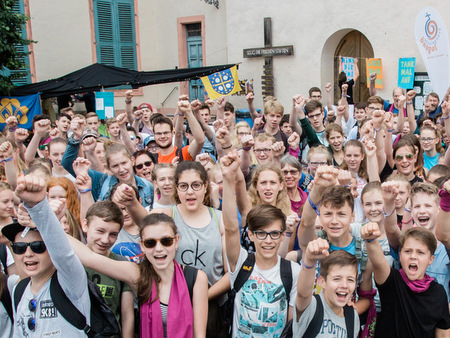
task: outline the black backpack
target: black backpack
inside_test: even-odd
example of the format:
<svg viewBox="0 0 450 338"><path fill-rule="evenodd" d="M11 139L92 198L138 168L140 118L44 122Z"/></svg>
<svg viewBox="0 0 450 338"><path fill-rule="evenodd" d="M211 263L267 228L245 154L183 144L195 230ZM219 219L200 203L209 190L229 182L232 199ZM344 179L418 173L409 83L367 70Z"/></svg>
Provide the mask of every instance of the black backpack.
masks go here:
<svg viewBox="0 0 450 338"><path fill-rule="evenodd" d="M236 294L241 288L249 278L253 270L255 263L255 256L253 253L249 253L241 268L238 273L232 289L228 293L228 300L226 308L226 317L225 321L228 328L228 335L230 338L232 334L233 318L234 302ZM292 270L291 263L283 258L281 258L280 267L280 275L286 294L288 307L290 300L290 294L292 287ZM291 328L291 334L292 332L292 326Z"/></svg>
<svg viewBox="0 0 450 338"><path fill-rule="evenodd" d="M51 279L50 286L50 293L54 304L56 308L67 321L78 329L84 331L88 337L99 337L116 335L120 335L120 329L114 314L104 302L101 291L96 284L88 280L88 288L91 305L91 311L90 315L91 323L87 326L86 318L73 304L69 299L60 285L57 278L56 270ZM16 310L24 291L30 281L30 277L22 280L18 283L14 292L14 306Z"/></svg>
<svg viewBox="0 0 450 338"><path fill-rule="evenodd" d="M6 275L2 275L4 276L0 276L0 278L4 278L3 285L4 285L3 290L0 297L0 302L2 303L6 310L12 322L13 322L13 314L11 297L7 286L7 280L8 276Z"/></svg>
<svg viewBox="0 0 450 338"><path fill-rule="evenodd" d="M3 271L6 275L7 273L7 254L6 245L2 243L0 243L0 262L2 263L3 267Z"/></svg>
<svg viewBox="0 0 450 338"><path fill-rule="evenodd" d="M184 275L188 289L190 298L192 304L193 294L193 289L195 285L196 280L198 271L197 269L190 266L182 266Z"/></svg>

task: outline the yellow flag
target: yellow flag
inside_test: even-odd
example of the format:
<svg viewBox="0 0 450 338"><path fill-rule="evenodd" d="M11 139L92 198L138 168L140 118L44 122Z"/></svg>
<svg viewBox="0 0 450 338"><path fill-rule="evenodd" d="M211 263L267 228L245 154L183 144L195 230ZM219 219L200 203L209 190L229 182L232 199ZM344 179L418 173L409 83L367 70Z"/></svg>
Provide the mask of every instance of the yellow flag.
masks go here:
<svg viewBox="0 0 450 338"><path fill-rule="evenodd" d="M227 96L242 90L239 83L237 71L237 67L234 66L230 68L201 78L202 82L207 93L210 99L214 100L219 98L221 96Z"/></svg>

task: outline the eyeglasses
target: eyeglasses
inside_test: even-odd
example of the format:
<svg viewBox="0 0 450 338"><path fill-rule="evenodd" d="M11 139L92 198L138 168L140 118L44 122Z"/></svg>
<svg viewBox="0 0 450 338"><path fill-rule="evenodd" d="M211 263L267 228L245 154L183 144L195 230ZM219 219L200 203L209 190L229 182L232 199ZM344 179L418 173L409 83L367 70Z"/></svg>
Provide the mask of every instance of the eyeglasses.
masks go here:
<svg viewBox="0 0 450 338"><path fill-rule="evenodd" d="M159 242L165 247L169 247L173 245L175 237L161 237L163 238L155 239L151 238L149 239L143 240L143 244L145 247L150 249L155 247L157 243L158 242Z"/></svg>
<svg viewBox="0 0 450 338"><path fill-rule="evenodd" d="M407 160L411 160L414 156L414 154L408 153L409 154L401 155L400 154L395 156L395 160L398 161L402 161L405 156Z"/></svg>
<svg viewBox="0 0 450 338"><path fill-rule="evenodd" d="M11 247L14 254L21 255L25 253L27 249L28 245L32 251L37 254L41 254L45 252L46 250L46 246L44 242L42 241L35 241L33 242L28 242L30 243L22 242L17 242L11 243Z"/></svg>
<svg viewBox="0 0 450 338"><path fill-rule="evenodd" d="M273 150L270 148L266 148L268 149L255 149L253 150L255 154L256 153L269 153Z"/></svg>
<svg viewBox="0 0 450 338"><path fill-rule="evenodd" d="M269 234L272 240L276 240L280 238L283 232L284 231L273 231L269 232L261 231L253 231L257 239L261 240L265 240Z"/></svg>
<svg viewBox="0 0 450 338"><path fill-rule="evenodd" d="M160 149L158 145L151 145L147 146L148 151L149 150L151 150L155 151Z"/></svg>
<svg viewBox="0 0 450 338"><path fill-rule="evenodd" d="M165 131L167 132L154 132L154 136L158 136L158 137L162 136L166 136L171 134L173 132L169 131Z"/></svg>
<svg viewBox="0 0 450 338"><path fill-rule="evenodd" d="M313 119L315 118L319 118L322 113L318 113L320 114L310 115L308 115L308 118Z"/></svg>
<svg viewBox="0 0 450 338"><path fill-rule="evenodd" d="M421 142L423 142L427 143L432 141L436 139L437 138L419 138Z"/></svg>
<svg viewBox="0 0 450 338"><path fill-rule="evenodd" d="M329 163L325 162L309 162L311 167L316 167L324 165L326 165Z"/></svg>
<svg viewBox="0 0 450 338"><path fill-rule="evenodd" d="M179 191L184 192L188 190L190 186L193 191L197 191L201 190L204 185L205 184L199 181L195 181L190 184L190 185L187 183L178 183L177 187Z"/></svg>
<svg viewBox="0 0 450 338"><path fill-rule="evenodd" d="M147 167L151 167L153 163L154 162L149 161L145 161L145 162L135 165L135 168L139 170L143 169L144 164Z"/></svg>
<svg viewBox="0 0 450 338"><path fill-rule="evenodd" d="M368 106L367 109L372 111L375 110L380 109L378 107Z"/></svg>
<svg viewBox="0 0 450 338"><path fill-rule="evenodd" d="M299 171L297 170L283 170L282 172L284 176L288 175L288 174L292 175L292 176L300 174L299 173Z"/></svg>
<svg viewBox="0 0 450 338"><path fill-rule="evenodd" d="M36 324L35 315L36 313L37 303L36 299L31 299L28 305L29 311L33 313L34 316L29 318L27 324L29 330L34 331L35 331Z"/></svg>

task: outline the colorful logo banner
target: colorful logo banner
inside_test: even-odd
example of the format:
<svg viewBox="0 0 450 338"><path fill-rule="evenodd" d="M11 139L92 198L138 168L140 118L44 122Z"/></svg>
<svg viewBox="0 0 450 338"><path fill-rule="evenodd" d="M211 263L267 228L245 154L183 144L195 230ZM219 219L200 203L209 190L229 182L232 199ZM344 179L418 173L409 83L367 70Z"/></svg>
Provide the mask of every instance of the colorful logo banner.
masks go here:
<svg viewBox="0 0 450 338"><path fill-rule="evenodd" d="M237 72L237 68L238 67L234 66L230 68L201 78L203 84L206 92L210 99L215 100L222 96L227 96L238 92L242 90L239 81Z"/></svg>
<svg viewBox="0 0 450 338"><path fill-rule="evenodd" d="M6 126L6 121L8 117L12 116L16 116L20 128L32 129L32 120L34 116L42 113L39 94L17 97L4 96L0 96L0 127L2 131Z"/></svg>
<svg viewBox="0 0 450 338"><path fill-rule="evenodd" d="M411 58L399 58L399 63L398 86L401 88L408 89L412 89L414 85L415 62L415 58L413 57Z"/></svg>
<svg viewBox="0 0 450 338"><path fill-rule="evenodd" d="M377 73L377 78L375 84L375 88L379 89L383 88L383 78L382 63L382 59L378 58L369 58L367 59L366 60L366 70L367 82L367 86L368 88L370 84L369 75L372 73Z"/></svg>
<svg viewBox="0 0 450 338"><path fill-rule="evenodd" d="M431 81L432 88L442 99L450 83L450 73L449 69L450 65L449 52L449 42L447 30L443 20L439 14L434 8L427 6L420 10L416 17L415 26L415 32L416 42L418 46L427 71Z"/></svg>

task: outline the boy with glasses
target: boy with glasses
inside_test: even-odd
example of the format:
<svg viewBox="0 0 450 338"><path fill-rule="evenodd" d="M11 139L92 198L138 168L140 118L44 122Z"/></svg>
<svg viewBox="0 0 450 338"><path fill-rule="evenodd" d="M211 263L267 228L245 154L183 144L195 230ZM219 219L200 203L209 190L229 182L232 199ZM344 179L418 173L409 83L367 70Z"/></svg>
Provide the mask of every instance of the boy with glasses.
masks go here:
<svg viewBox="0 0 450 338"><path fill-rule="evenodd" d="M55 213L50 207L46 197L46 186L44 180L36 176L26 176L18 179L16 194L24 203L24 209L19 208L19 221L23 224L15 223L5 226L2 230L3 235L10 240L16 263L21 266L24 271L30 278L16 309L14 319L15 337L44 336L58 335L68 337L86 337L86 333L72 326L59 312L54 305L50 291L50 283L52 278L57 278L59 284L68 298L73 304L86 318L88 325L90 321L90 301L87 284L87 278L83 266L70 246L65 233ZM30 225L35 223L37 230L27 228L23 225ZM58 209L57 214L62 213L62 208ZM11 295L15 294L10 289Z"/></svg>

